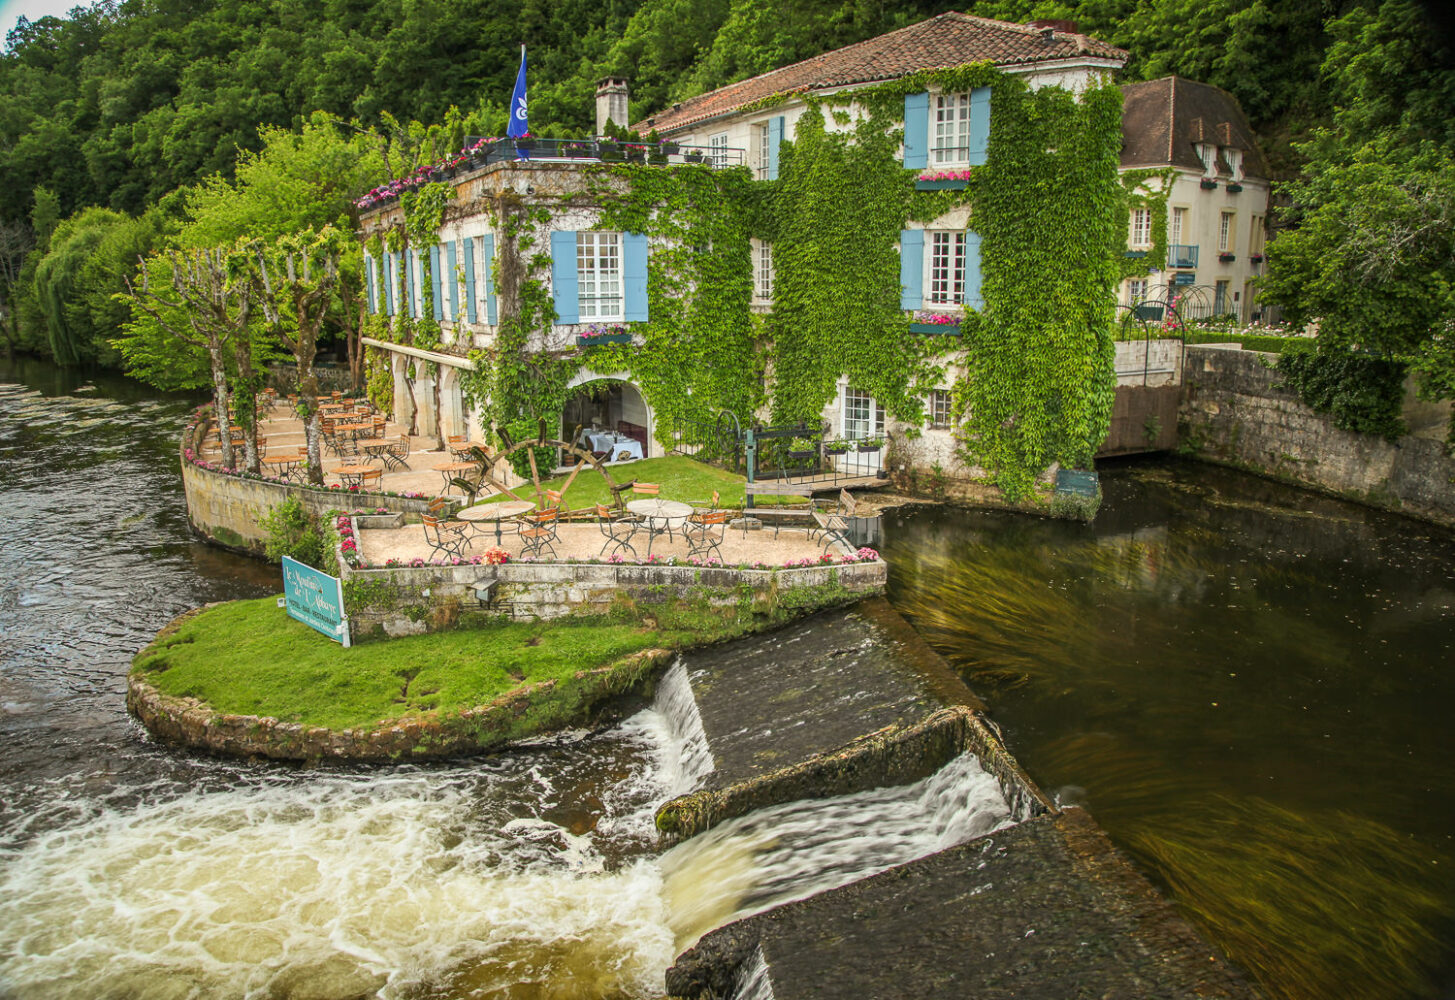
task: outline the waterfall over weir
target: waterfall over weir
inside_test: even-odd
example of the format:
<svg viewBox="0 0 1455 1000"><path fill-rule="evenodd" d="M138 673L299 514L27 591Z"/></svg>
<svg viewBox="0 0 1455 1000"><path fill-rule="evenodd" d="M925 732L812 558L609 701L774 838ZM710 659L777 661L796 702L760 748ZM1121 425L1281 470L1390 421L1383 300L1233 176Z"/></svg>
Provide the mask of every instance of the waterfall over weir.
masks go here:
<svg viewBox="0 0 1455 1000"><path fill-rule="evenodd" d="M658 855L652 813L662 802L699 784L713 765L681 663L663 676L654 705L606 732L564 734L499 756L450 767L403 767L351 773L235 768L221 787L186 792L166 781L130 789L113 804L80 803L63 783L48 791L44 805L0 837L0 980L12 997L130 996L464 997L468 996L641 997L661 995L665 967L701 934L733 919L830 888L985 832L1008 821L1009 811L995 781L965 756L919 784L773 807L731 821Z"/></svg>

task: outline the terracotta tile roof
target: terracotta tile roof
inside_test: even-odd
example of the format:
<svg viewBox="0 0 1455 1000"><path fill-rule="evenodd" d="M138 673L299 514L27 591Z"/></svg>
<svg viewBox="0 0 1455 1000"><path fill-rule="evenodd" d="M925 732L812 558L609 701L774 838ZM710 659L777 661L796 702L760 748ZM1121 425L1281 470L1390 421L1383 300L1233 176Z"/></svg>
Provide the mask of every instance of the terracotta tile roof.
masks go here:
<svg viewBox="0 0 1455 1000"><path fill-rule="evenodd" d="M1202 172L1203 166L1194 146L1199 141L1244 150L1242 169L1247 177L1268 178L1268 167L1251 128L1235 97L1220 88L1170 75L1157 80L1120 86L1124 96L1121 166L1125 168L1172 165Z"/></svg>
<svg viewBox="0 0 1455 1000"><path fill-rule="evenodd" d="M1111 60L1121 65L1127 58L1126 51L1081 34L948 12L914 25L805 60L695 97L658 113L633 127L643 131L654 128L663 133L683 128L703 120L730 112L776 93L813 91L896 79L916 71L955 67L984 60L1006 67L1078 57Z"/></svg>

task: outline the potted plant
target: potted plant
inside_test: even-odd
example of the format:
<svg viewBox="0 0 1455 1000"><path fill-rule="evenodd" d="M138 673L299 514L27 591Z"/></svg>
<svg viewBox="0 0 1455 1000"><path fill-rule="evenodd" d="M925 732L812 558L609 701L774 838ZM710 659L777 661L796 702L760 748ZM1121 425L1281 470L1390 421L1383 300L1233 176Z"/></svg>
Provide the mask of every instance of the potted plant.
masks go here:
<svg viewBox="0 0 1455 1000"><path fill-rule="evenodd" d="M827 454L834 455L841 455L847 453L850 448L850 441L839 439L824 443L824 450Z"/></svg>
<svg viewBox="0 0 1455 1000"><path fill-rule="evenodd" d="M817 455L817 448L812 440L801 438L791 438L788 447L788 457L793 460L803 460L812 458Z"/></svg>
<svg viewBox="0 0 1455 1000"><path fill-rule="evenodd" d="M598 152L600 159L604 162L620 162L623 156L621 146L615 139L603 139L598 142Z"/></svg>
<svg viewBox="0 0 1455 1000"><path fill-rule="evenodd" d="M703 163L706 155L699 151L689 151L685 153L685 160L689 163Z"/></svg>
<svg viewBox="0 0 1455 1000"><path fill-rule="evenodd" d="M883 446L883 438L879 437L871 437L858 440L857 449L859 453L874 453L879 451Z"/></svg>
<svg viewBox="0 0 1455 1000"><path fill-rule="evenodd" d="M1203 177L1200 181L1200 188L1207 190L1215 190L1217 187L1217 183L1216 179Z"/></svg>

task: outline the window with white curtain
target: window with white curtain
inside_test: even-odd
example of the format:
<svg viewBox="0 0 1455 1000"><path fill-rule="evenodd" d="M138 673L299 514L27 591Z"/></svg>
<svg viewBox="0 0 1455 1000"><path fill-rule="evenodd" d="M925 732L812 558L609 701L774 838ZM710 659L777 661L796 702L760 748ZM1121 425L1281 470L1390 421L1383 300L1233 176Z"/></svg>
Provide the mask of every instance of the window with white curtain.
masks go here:
<svg viewBox="0 0 1455 1000"><path fill-rule="evenodd" d="M934 164L960 164L969 162L970 128L970 94L938 94L934 100L933 112L934 116L933 159Z"/></svg>

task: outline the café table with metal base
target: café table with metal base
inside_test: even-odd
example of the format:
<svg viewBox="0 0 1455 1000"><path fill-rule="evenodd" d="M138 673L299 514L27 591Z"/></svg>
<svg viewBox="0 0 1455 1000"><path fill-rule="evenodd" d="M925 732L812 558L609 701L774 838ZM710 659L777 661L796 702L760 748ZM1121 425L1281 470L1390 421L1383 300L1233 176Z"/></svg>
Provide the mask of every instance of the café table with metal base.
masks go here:
<svg viewBox="0 0 1455 1000"><path fill-rule="evenodd" d="M638 499L627 503L626 508L631 512L645 519L649 534L648 539L647 555L650 556L653 541L658 533L666 533L670 536L673 522L684 522L693 512L692 506L686 503L660 499Z"/></svg>
<svg viewBox="0 0 1455 1000"><path fill-rule="evenodd" d="M456 515L458 519L474 523L494 521L495 526L496 546L500 546L502 539L502 522L519 516L533 510L536 505L527 501L507 501L503 502L479 504L460 510Z"/></svg>

